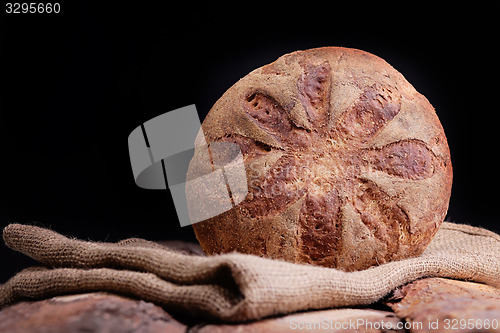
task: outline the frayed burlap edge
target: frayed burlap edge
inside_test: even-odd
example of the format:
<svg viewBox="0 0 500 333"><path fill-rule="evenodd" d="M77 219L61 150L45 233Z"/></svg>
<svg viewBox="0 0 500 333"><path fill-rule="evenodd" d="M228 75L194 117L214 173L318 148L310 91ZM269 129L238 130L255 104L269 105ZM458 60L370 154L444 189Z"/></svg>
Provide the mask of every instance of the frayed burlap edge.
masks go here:
<svg viewBox="0 0 500 333"><path fill-rule="evenodd" d="M205 257L182 254L143 240L124 241L117 243L96 243L67 238L51 230L12 223L4 229L4 240L8 246L33 258L49 268L33 268L22 271L0 286L0 307L26 299L40 299L62 294L95 291L105 291L132 296L193 315L229 321L240 321L304 310L365 305L378 301L397 287L423 277L444 277L486 283L500 288L500 236L484 229L444 222L440 229L425 252L419 257L390 263L357 272L345 272L328 268L296 264L236 253Z"/></svg>

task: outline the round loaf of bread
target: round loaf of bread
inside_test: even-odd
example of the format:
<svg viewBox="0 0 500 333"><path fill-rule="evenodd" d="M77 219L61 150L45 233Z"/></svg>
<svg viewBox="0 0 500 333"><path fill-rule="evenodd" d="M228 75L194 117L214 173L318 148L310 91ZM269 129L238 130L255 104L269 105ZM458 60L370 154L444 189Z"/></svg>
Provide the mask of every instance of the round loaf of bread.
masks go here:
<svg viewBox="0 0 500 333"><path fill-rule="evenodd" d="M248 193L245 200L230 210L192 226L205 253L212 254L235 251L295 262L326 266L350 271L363 269L395 260L416 256L423 252L445 218L451 193L452 168L447 140L437 115L428 100L414 89L401 74L379 57L359 50L336 47L325 47L286 54L274 62L251 72L227 90L211 109L202 125L207 142L229 142L238 144L242 153L247 174ZM187 176L196 174L199 154L195 152Z"/></svg>

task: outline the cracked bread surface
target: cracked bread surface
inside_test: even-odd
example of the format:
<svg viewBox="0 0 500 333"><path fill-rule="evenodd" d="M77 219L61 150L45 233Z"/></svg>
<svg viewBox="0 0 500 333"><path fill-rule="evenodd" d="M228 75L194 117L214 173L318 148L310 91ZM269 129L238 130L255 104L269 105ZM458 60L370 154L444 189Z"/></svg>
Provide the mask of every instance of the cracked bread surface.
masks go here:
<svg viewBox="0 0 500 333"><path fill-rule="evenodd" d="M286 54L274 62L253 71L229 88L210 110L202 126L207 142L231 142L240 145L245 165L249 192L244 201L229 211L193 225L196 236L205 252L211 254L235 251L295 262L326 266L350 271L363 269L395 260L416 256L423 252L445 218L451 193L452 169L449 150L445 134L432 105L408 83L404 77L381 58L360 50L336 47L325 47ZM189 165L188 178L208 172L202 164L202 149L198 149Z"/></svg>

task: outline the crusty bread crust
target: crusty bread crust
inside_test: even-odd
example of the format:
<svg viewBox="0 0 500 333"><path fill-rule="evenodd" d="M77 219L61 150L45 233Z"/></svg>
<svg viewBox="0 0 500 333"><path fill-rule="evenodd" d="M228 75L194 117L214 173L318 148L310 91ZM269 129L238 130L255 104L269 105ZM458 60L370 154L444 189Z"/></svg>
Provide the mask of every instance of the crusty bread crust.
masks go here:
<svg viewBox="0 0 500 333"><path fill-rule="evenodd" d="M446 136L432 105L408 83L404 77L381 58L359 50L335 47L325 47L286 54L274 62L253 71L233 85L213 106L202 125L207 141L225 141L239 144L244 155L249 193L244 201L234 209L192 226L205 253L211 254L235 251L291 261L333 267L348 271L363 269L391 261L418 255L424 251L445 217L451 192L452 168ZM190 165L187 178L208 172L198 161L202 152L197 151Z"/></svg>

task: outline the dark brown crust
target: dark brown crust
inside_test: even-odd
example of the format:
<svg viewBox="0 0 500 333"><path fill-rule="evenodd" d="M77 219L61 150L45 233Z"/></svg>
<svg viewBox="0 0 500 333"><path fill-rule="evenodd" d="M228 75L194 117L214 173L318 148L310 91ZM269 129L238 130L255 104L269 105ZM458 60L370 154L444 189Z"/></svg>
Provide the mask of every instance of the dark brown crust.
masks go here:
<svg viewBox="0 0 500 333"><path fill-rule="evenodd" d="M405 140L392 143L379 149L375 149L368 153L374 168L398 177L415 180L430 178L434 173L436 162L432 152L428 148L426 144L417 140Z"/></svg>
<svg viewBox="0 0 500 333"><path fill-rule="evenodd" d="M244 105L246 111L255 121L261 127L280 137L286 137L290 131L290 124L288 120L284 109L275 99L264 92L259 90L257 90L252 92L245 98Z"/></svg>
<svg viewBox="0 0 500 333"><path fill-rule="evenodd" d="M485 284L440 278L426 278L420 279L394 290L391 296L384 301L400 318L405 318L405 321L413 327L420 325L420 329L412 329L411 332L462 332L499 332L498 328L494 329L488 324L499 321L500 315L500 289ZM465 328L466 318L478 324Z"/></svg>
<svg viewBox="0 0 500 333"><path fill-rule="evenodd" d="M235 209L193 226L204 250L209 254L236 251L351 270L360 269L390 261L416 255L423 251L443 220L447 209L451 186L451 166L446 138L432 107L390 66L378 58L361 51L337 48L323 48L285 55L276 62L248 75L251 84L245 86L243 79L225 94L230 100L220 99L203 124L208 140L234 142L240 145L247 168L249 196ZM238 121L233 122L233 129L220 136L220 117L230 117L231 105L239 100L242 106ZM354 224L361 234L346 236L347 224ZM361 251L349 260L344 257L347 251ZM361 67L367 62L374 68L357 69L358 60ZM281 83L290 84L290 90L282 90ZM353 238L360 247L350 249ZM343 98L353 100L341 107ZM394 129L386 129L397 118ZM415 123L415 117L424 124Z"/></svg>
<svg viewBox="0 0 500 333"><path fill-rule="evenodd" d="M316 126L316 128L321 128L326 126L329 114L329 104L331 84L331 69L328 63L326 62L318 66L314 66L308 63L304 63L305 71L298 81L298 89L300 100L306 111L309 118Z"/></svg>
<svg viewBox="0 0 500 333"><path fill-rule="evenodd" d="M385 125L397 115L400 110L400 105L399 96L392 93L394 88L385 87L378 85L366 89L357 102L347 111L342 115L337 124L335 131L338 132L337 136L346 140L351 140L355 143L360 142L366 142L376 135L379 131L383 129Z"/></svg>
<svg viewBox="0 0 500 333"><path fill-rule="evenodd" d="M0 310L0 332L36 332L40 333L45 332L57 333L68 332L136 332L162 333L167 332L177 333L186 332L188 327L176 320L172 316L159 306L145 301L106 293L87 293L83 294L59 296L37 301L24 301Z"/></svg>

